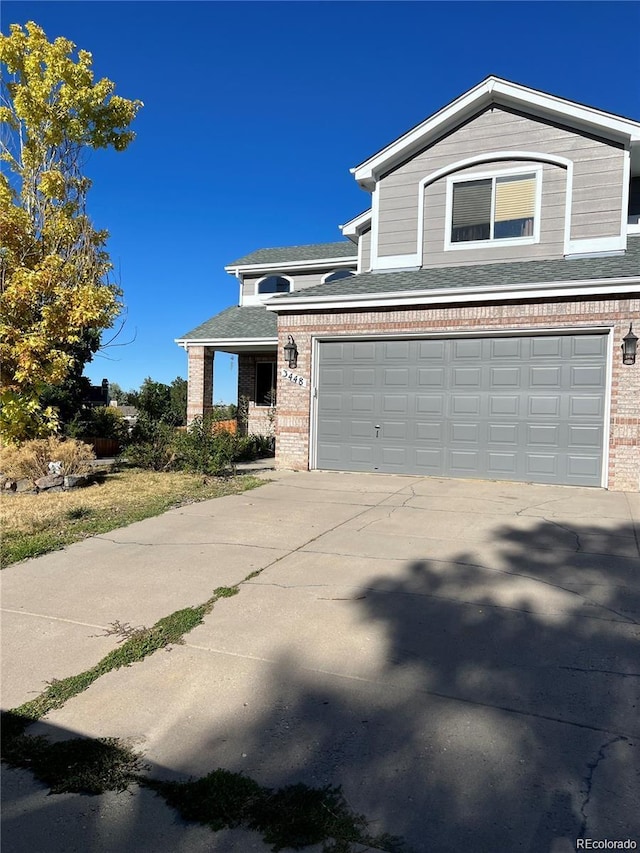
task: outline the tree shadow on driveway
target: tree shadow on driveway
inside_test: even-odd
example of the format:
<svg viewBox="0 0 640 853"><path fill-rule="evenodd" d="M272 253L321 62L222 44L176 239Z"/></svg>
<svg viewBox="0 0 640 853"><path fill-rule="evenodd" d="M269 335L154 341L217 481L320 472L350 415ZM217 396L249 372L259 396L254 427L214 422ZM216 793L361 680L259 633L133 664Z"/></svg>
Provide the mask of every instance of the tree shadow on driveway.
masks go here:
<svg viewBox="0 0 640 853"><path fill-rule="evenodd" d="M496 532L500 567L481 565L471 548L447 560L419 559L404 564L400 572L368 579L343 605L357 610L362 623L384 636L386 652L375 675L350 675L348 655L341 670L304 667L303 655L290 647L269 671L271 707L249 726L231 726L211 737L206 750L215 753L229 743L242 743L243 756L229 769L242 770L272 786L301 781L314 785L340 782L351 806L372 820L372 830L403 836L413 849L443 853L451 851L575 851L577 838L640 839L638 760L639 614L638 562L633 526L622 524L606 529L593 525L565 526L537 519L528 531L505 522Z"/></svg>

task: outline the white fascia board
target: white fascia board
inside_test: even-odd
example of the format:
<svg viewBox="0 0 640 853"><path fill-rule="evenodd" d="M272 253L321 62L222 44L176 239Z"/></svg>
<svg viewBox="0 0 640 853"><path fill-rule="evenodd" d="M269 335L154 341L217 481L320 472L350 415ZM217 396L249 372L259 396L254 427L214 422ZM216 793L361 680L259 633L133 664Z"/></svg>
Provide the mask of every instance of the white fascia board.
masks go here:
<svg viewBox="0 0 640 853"><path fill-rule="evenodd" d="M436 289L425 291L407 291L326 297L305 297L280 301L277 306L265 306L272 311L284 310L289 311L297 309L297 314L309 310L340 310L354 308L401 307L420 305L470 303L490 300L537 299L626 293L636 288L640 294L640 276L613 279L600 279L565 282L528 283L507 287L498 285L483 287Z"/></svg>
<svg viewBox="0 0 640 853"><path fill-rule="evenodd" d="M236 276L240 273L245 274L275 271L291 272L325 267L329 268L346 267L357 264L357 252L352 256L333 258L325 258L305 261L291 262L267 263L240 265L232 265L224 267L225 271Z"/></svg>
<svg viewBox="0 0 640 853"><path fill-rule="evenodd" d="M371 223L372 215L372 209L369 209L358 216L339 226L339 228L345 237L358 237L360 232L365 227Z"/></svg>
<svg viewBox="0 0 640 853"><path fill-rule="evenodd" d="M205 338L195 339L191 338L185 339L174 339L175 343L186 350L191 346L205 346L224 350L225 347L232 347L239 350L241 349L245 350L254 349L257 347L276 347L278 342L277 336L276 338L236 339L221 339Z"/></svg>
<svg viewBox="0 0 640 853"><path fill-rule="evenodd" d="M388 168L397 160L406 156L412 149L428 144L429 137L435 136L466 113L478 108L484 103L493 101L535 111L538 115L560 118L564 123L590 129L606 136L612 136L632 142L640 140L640 122L625 119L603 111L531 89L494 77L490 77L437 112L413 129L367 160L350 170L358 182L370 189L382 168Z"/></svg>

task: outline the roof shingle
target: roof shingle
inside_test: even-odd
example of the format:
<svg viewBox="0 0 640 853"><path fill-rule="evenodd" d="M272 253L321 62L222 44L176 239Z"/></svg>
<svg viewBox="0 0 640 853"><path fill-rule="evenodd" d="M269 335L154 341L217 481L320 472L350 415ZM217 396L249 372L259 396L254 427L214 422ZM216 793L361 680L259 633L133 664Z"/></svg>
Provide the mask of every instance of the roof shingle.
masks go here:
<svg viewBox="0 0 640 853"><path fill-rule="evenodd" d="M189 332L183 335L179 340L200 340L204 339L221 340L277 338L277 317L262 306L249 306L243 307L233 306L224 310Z"/></svg>
<svg viewBox="0 0 640 853"><path fill-rule="evenodd" d="M629 238L627 252L623 255L568 259L538 260L436 268L377 273L364 273L275 297L275 300L372 294L488 286L510 286L560 281L575 281L640 276L640 239Z"/></svg>
<svg viewBox="0 0 640 853"><path fill-rule="evenodd" d="M357 247L350 241L340 241L340 242L304 245L275 248L268 248L258 249L226 265L230 267L259 264L286 263L341 258L357 258Z"/></svg>

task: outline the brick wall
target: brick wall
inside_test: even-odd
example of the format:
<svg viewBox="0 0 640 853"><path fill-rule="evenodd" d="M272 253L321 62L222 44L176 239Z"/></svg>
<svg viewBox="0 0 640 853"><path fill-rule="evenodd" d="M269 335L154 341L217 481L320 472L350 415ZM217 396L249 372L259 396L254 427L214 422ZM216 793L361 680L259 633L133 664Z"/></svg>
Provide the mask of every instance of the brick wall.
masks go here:
<svg viewBox="0 0 640 853"><path fill-rule="evenodd" d="M241 354L238 359L238 405L241 406L241 399L244 398L247 402L247 412L248 420L246 430L249 434L264 435L272 435L275 428L274 413L271 407L260 406L256 405L256 364L260 362L274 362L276 358L275 352L271 353Z"/></svg>
<svg viewBox="0 0 640 853"><path fill-rule="evenodd" d="M620 345L632 319L640 329L640 297L626 298L606 298L575 301L532 302L415 308L396 310L389 309L292 315L280 315L278 321L278 368L283 367L282 352L288 334L294 335L299 354L296 372L310 380L312 375L311 342L314 335L397 334L423 332L496 331L505 329L550 330L558 328L614 326L609 458L609 489L621 491L640 491L640 357L634 366L623 366ZM279 381L276 434L276 462L280 468L308 469L310 420L310 387L303 388L286 381Z"/></svg>
<svg viewBox="0 0 640 853"><path fill-rule="evenodd" d="M195 417L202 417L212 410L213 404L213 367L215 351L210 348L202 346L188 346L188 388L187 411L187 422L191 423Z"/></svg>

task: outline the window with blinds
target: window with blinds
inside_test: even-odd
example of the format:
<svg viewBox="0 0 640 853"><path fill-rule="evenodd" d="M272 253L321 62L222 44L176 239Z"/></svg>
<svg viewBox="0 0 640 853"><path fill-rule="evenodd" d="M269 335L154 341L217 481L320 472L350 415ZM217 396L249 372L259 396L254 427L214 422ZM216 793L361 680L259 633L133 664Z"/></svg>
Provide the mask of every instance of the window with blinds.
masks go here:
<svg viewBox="0 0 640 853"><path fill-rule="evenodd" d="M451 242L454 243L524 238L533 236L536 198L536 174L509 176L498 176L476 180L459 181L453 184Z"/></svg>

